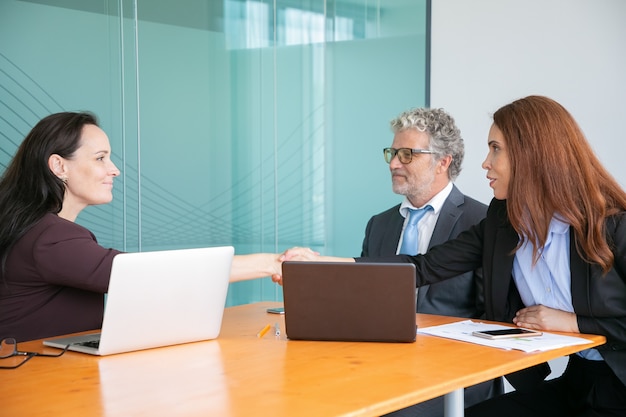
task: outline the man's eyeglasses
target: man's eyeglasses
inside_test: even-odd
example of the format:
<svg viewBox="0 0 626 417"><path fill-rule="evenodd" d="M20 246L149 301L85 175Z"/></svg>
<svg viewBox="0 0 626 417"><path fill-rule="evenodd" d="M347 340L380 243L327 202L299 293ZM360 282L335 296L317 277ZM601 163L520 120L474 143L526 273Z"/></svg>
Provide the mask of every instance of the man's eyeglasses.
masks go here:
<svg viewBox="0 0 626 417"><path fill-rule="evenodd" d="M57 354L46 354L35 352L31 352L19 351L17 348L17 341L13 338L5 338L0 341L0 360L18 356L24 358L15 365L4 366L0 365L0 369L15 369L21 366L35 356L42 357L59 357L66 352L70 345L66 346L64 350Z"/></svg>
<svg viewBox="0 0 626 417"><path fill-rule="evenodd" d="M403 164L407 164L411 162L413 154L434 154L434 152L430 150L424 149L400 148L399 149L391 148L383 148L385 161L390 164L392 160L397 154L399 161Z"/></svg>

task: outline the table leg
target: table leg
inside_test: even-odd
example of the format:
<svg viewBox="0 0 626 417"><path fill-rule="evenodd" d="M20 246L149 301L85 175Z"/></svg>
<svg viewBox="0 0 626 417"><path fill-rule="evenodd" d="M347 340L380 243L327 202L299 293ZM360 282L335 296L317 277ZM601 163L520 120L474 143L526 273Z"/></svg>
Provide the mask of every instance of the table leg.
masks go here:
<svg viewBox="0 0 626 417"><path fill-rule="evenodd" d="M444 395L444 417L464 417L464 389L462 388L456 390Z"/></svg>

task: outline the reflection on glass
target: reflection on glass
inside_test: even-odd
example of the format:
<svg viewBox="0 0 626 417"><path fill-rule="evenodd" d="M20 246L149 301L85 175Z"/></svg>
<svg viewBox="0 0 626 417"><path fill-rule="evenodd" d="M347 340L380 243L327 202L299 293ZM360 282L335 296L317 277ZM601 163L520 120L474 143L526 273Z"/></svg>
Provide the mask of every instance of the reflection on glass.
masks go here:
<svg viewBox="0 0 626 417"><path fill-rule="evenodd" d="M304 45L336 41L347 41L361 39L370 39L380 36L380 20L382 11L402 9L406 11L409 7L391 0L373 5L366 1L313 1L279 0L275 3L266 1L224 0L224 15L225 27L228 49L245 49L266 48L274 45L273 34L277 35L276 46ZM416 9L424 6L417 4Z"/></svg>
<svg viewBox="0 0 626 417"><path fill-rule="evenodd" d="M180 3L168 0L81 2L70 0L8 0L0 2L0 39L12 39L0 45L0 77L2 116L0 120L0 171L35 121L50 113L63 110L91 110L97 114L112 143L114 161L122 171L114 187L114 203L86 209L77 221L92 230L102 245L130 251L207 246L234 245L237 253L281 251L293 245L308 246L327 254L358 256L365 223L375 208L392 206L397 200L383 201L382 193L389 190L388 168L380 158L380 149L392 143L380 140L389 134L388 121L405 108L426 105L426 0L209 0ZM232 284L228 304L281 298L280 289L267 280Z"/></svg>

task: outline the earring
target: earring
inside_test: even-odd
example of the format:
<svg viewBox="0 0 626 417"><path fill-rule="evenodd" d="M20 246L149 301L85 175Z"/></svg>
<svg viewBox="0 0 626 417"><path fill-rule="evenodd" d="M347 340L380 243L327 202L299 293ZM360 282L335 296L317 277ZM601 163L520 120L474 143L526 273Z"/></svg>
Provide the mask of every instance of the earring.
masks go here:
<svg viewBox="0 0 626 417"><path fill-rule="evenodd" d="M66 185L67 185L68 179L68 178L64 176L65 177L62 177L60 178L62 182Z"/></svg>

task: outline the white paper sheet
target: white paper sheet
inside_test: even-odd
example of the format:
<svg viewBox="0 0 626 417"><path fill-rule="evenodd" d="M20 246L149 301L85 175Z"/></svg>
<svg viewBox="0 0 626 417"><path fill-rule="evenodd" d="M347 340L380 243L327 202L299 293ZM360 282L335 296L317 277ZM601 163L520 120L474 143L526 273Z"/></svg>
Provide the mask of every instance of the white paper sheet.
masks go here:
<svg viewBox="0 0 626 417"><path fill-rule="evenodd" d="M526 352L543 351L569 346L591 343L591 342L583 338L559 335L545 332L540 336L531 337L523 338L525 337L495 340L486 339L472 335L472 332L477 331L505 329L513 326L508 326L478 322L470 320L457 322L443 325L422 328L418 328L417 333L421 333L483 345L507 350L514 349Z"/></svg>

